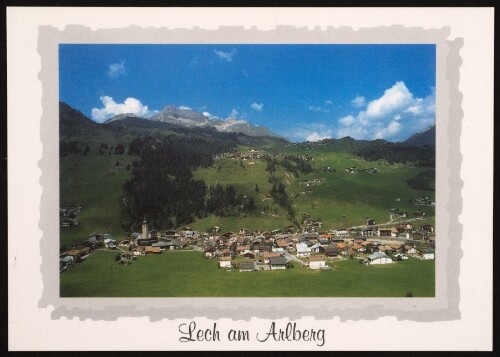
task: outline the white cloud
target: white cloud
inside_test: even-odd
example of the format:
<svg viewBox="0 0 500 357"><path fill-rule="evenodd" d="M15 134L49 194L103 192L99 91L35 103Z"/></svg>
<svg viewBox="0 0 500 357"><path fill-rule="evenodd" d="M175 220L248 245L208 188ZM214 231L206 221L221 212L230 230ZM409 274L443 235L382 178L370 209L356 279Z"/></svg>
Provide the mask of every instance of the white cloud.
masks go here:
<svg viewBox="0 0 500 357"><path fill-rule="evenodd" d="M415 98L403 81L399 81L385 91L382 96L367 103L366 110L362 110L355 114L346 116L337 120L337 128L335 133L338 138L348 136L358 139L365 139L369 140L378 139L387 139L396 141L405 139L415 132L422 130L435 123L435 91L433 88L431 94L424 98ZM350 102L355 106L366 102L365 98L358 96Z"/></svg>
<svg viewBox="0 0 500 357"><path fill-rule="evenodd" d="M263 103L257 103L255 102L250 105L251 108L257 111L261 111L264 105Z"/></svg>
<svg viewBox="0 0 500 357"><path fill-rule="evenodd" d="M349 126L354 123L356 119L351 115L349 115L347 116L342 118L338 120L338 123L345 127Z"/></svg>
<svg viewBox="0 0 500 357"><path fill-rule="evenodd" d="M237 118L239 114L239 111L234 108L233 108L229 115L230 118Z"/></svg>
<svg viewBox="0 0 500 357"><path fill-rule="evenodd" d="M329 106L333 104L333 101L331 100L325 100L324 102L325 106Z"/></svg>
<svg viewBox="0 0 500 357"><path fill-rule="evenodd" d="M396 134L398 134L401 129L401 124L397 121L392 121L387 126L382 128L375 132L373 139L389 139L393 138Z"/></svg>
<svg viewBox="0 0 500 357"><path fill-rule="evenodd" d="M109 78L115 79L121 76L126 76L125 63L123 60L121 63L114 63L108 66L108 70L107 74Z"/></svg>
<svg viewBox="0 0 500 357"><path fill-rule="evenodd" d="M179 109L184 110L191 110L193 109L187 106L181 105L179 108Z"/></svg>
<svg viewBox="0 0 500 357"><path fill-rule="evenodd" d="M362 96L357 95L352 101L351 99L351 104L355 107L361 107L365 106L366 102L366 99Z"/></svg>
<svg viewBox="0 0 500 357"><path fill-rule="evenodd" d="M232 51L231 52L227 52L216 50L214 50L215 54L219 57L219 59L229 62L233 62L233 58L236 53L236 49L232 49Z"/></svg>
<svg viewBox="0 0 500 357"><path fill-rule="evenodd" d="M151 111L149 111L148 106L144 105L137 99L129 97L122 103L116 103L112 97L106 96L101 96L100 99L103 105L103 108L93 108L91 111L91 115L93 120L101 123L114 116L120 114L132 113L139 116L147 116L151 114Z"/></svg>
<svg viewBox="0 0 500 357"><path fill-rule="evenodd" d="M321 134L317 132L314 132L310 134L306 137L306 141L313 142L315 142L326 139L331 139L332 136L331 135L329 131L327 133L323 133Z"/></svg>
<svg viewBox="0 0 500 357"><path fill-rule="evenodd" d="M392 87L386 90L383 96L370 102L367 107L366 114L369 117L378 118L386 116L399 111L403 110L413 103L414 99L412 94L403 82L399 81Z"/></svg>

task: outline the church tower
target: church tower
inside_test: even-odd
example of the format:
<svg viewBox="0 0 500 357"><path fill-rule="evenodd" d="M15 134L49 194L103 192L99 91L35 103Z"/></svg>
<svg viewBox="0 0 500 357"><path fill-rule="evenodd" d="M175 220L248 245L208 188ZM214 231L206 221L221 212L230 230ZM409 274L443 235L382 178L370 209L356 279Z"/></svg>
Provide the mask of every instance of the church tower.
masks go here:
<svg viewBox="0 0 500 357"><path fill-rule="evenodd" d="M148 239L148 230L146 218L144 215L144 219L142 225L142 239Z"/></svg>

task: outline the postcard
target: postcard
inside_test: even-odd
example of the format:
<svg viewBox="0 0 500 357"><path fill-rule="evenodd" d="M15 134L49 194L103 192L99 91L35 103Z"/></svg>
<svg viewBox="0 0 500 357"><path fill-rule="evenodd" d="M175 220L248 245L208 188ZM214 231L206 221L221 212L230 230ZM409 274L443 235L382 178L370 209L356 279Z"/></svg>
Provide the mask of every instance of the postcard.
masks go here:
<svg viewBox="0 0 500 357"><path fill-rule="evenodd" d="M84 9L96 19L82 20L76 8L43 9L47 17L35 17L34 9L8 8L10 49L9 53L9 228L20 222L33 234L30 250L9 232L10 347L14 350L74 349L223 350L363 350L490 349L491 282L471 287L492 275L492 263L480 253L492 245L488 214L471 213L466 203L488 195L492 169L492 150L480 160L482 178L469 177L471 155L493 142L487 135L472 149L464 140L474 132L488 133L492 125L492 13L489 9L473 9L473 19L479 23L484 42L473 42L472 25L456 25L465 13L459 9L429 10L435 18L414 9L384 9L395 16L415 11L416 20L406 23L391 22L391 15L369 22L379 9L325 9L331 17L312 17L307 27L295 9L245 9L256 15L238 26L228 19L243 18L243 9L120 9L106 25L102 20L110 9ZM457 331L471 321L469 299L484 302L476 319L484 324L471 340L458 343L434 333L450 322ZM52 329L30 343L20 339L20 328L27 323L27 311L19 312L23 303L31 303L38 316L29 328L48 322ZM481 78L484 93L481 120L469 107ZM20 148L16 139L27 123L35 145ZM73 337L83 332L97 337L84 347ZM396 336L390 345L380 342L383 328ZM14 284L30 270L30 288ZM19 162L30 162L33 174L23 176ZM20 21L25 15L37 20L24 31ZM479 179L480 190L471 199L469 185ZM116 341L133 326L134 339ZM472 65L481 62L483 72L470 74ZM352 332L370 336L354 344ZM30 206L23 205L25 192L32 192ZM438 16L439 11L449 11L448 23ZM474 45L481 56L469 58ZM481 268L470 261L481 255ZM324 10L305 9L311 16ZM25 92L32 106L23 106ZM427 339L409 338L425 332ZM476 224L483 234L477 239Z"/></svg>

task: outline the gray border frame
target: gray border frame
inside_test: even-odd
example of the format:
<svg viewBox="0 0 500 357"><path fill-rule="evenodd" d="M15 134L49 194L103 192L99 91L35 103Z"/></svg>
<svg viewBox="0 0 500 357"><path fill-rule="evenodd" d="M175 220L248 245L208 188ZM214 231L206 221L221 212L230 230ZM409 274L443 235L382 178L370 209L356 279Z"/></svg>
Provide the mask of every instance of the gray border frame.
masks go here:
<svg viewBox="0 0 500 357"><path fill-rule="evenodd" d="M204 316L211 319L228 318L235 320L248 320L253 317L276 319L286 317L293 320L310 315L317 319L372 320L384 316L396 316L398 320L429 321L446 321L460 319L460 290L458 281L461 256L462 226L458 219L462 211L461 191L463 184L460 174L462 155L460 151L460 138L463 113L461 106L462 96L459 90L459 69L462 62L459 53L464 39L447 40L450 34L450 28L433 29L409 28L398 25L355 30L347 27L308 30L291 26L277 26L275 30L258 30L255 26L246 31L243 27L221 27L217 30L152 28L133 26L127 28L94 30L78 25L71 25L62 30L49 26L39 26L38 49L42 64L39 76L43 88L41 125L42 159L38 162L42 172L40 181L43 191L41 199L39 228L44 232L40 244L42 260L40 268L44 285L41 299L37 302L40 309L53 305L52 320L61 317L98 320L116 320L120 317L149 316L150 321ZM59 180L58 125L59 79L58 47L60 43L83 43L218 44L257 44L274 43L289 44L298 43L331 44L362 43L367 44L412 43L436 45L436 126L437 130L436 165L436 249L438 253L436 260L436 296L432 298L182 298L59 298L58 260L59 230Z"/></svg>

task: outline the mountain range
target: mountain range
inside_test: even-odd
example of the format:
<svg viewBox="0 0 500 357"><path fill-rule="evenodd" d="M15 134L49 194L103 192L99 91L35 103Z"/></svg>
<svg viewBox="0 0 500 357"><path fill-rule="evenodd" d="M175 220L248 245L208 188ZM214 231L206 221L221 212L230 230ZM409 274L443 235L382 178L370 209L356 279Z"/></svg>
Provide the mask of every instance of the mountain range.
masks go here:
<svg viewBox="0 0 500 357"><path fill-rule="evenodd" d="M163 110L148 118L140 117L132 113L120 114L109 119L103 124L108 124L130 118L139 118L155 122L159 122L172 124L183 127L192 128L196 128L211 127L220 132L226 132L241 133L250 136L258 136L281 137L264 127L250 124L244 120L233 118L228 118L224 120L205 114L200 113L190 108L180 108L173 106L166 106Z"/></svg>
<svg viewBox="0 0 500 357"><path fill-rule="evenodd" d="M106 126L113 125L140 127L174 128L197 129L214 129L218 132L225 133L235 133L242 134L253 137L266 137L284 139L283 137L272 132L265 127L251 124L244 120L233 118L222 119L208 115L208 113L203 114L189 108L171 106L167 106L161 111L148 118L139 116L132 113L121 114L114 116L101 124L96 123L77 110L62 101L60 104L60 117L66 119L60 122L62 133L68 132L74 135L81 129L92 130L102 125ZM416 147L423 146L435 147L436 139L435 124L422 131L414 134L406 140L400 143L403 144ZM362 140L356 140L349 137L341 139L326 139L321 142L345 146L349 146L354 145L358 147L363 146L370 141ZM379 142L384 143L388 143L384 140L373 140L375 144ZM83 122L84 126L80 126Z"/></svg>

